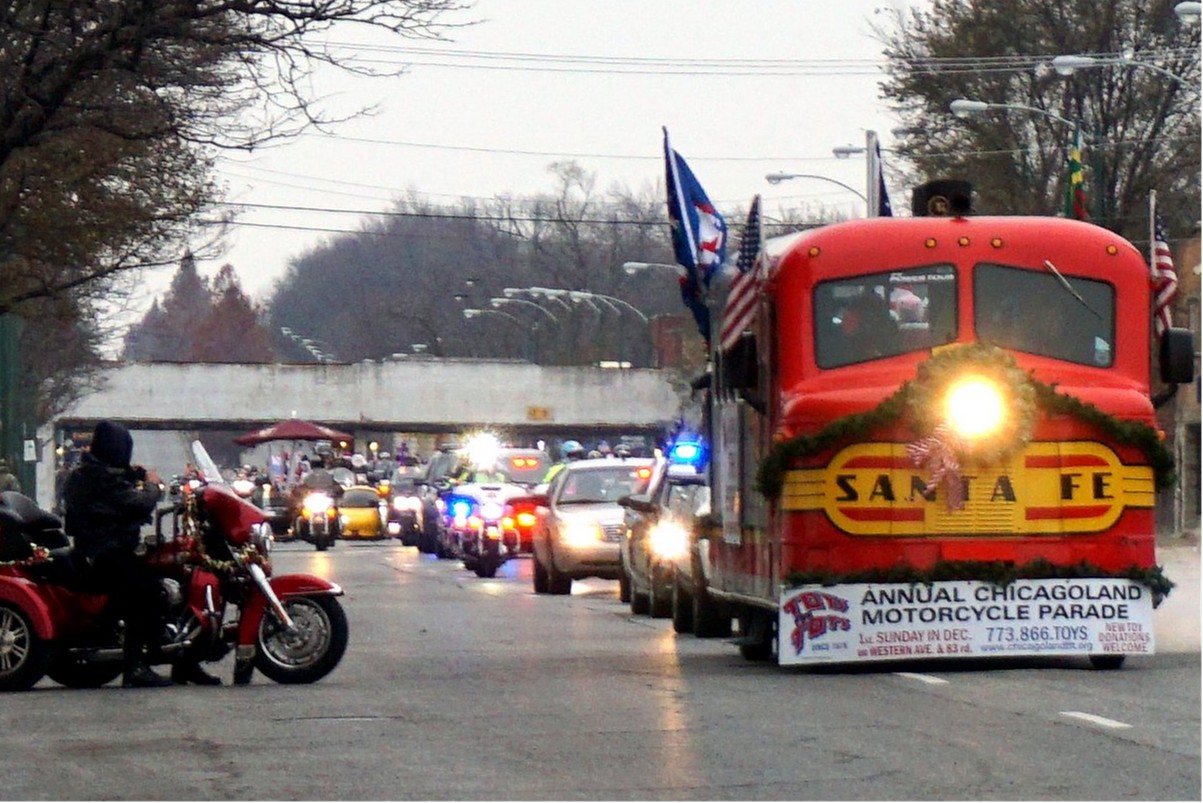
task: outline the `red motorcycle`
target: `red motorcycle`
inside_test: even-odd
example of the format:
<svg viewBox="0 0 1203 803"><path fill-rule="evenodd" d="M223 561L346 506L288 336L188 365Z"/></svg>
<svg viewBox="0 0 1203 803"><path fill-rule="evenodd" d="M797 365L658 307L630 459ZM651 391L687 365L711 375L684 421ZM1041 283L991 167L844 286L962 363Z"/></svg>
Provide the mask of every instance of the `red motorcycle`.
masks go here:
<svg viewBox="0 0 1203 803"><path fill-rule="evenodd" d="M152 663L169 663L180 659L216 661L235 651L234 684L249 684L255 668L277 683L312 683L327 675L339 664L348 643L348 622L338 598L342 587L310 574L271 575L270 555L274 535L264 514L225 485L198 441L193 450L208 482L180 489L174 505L155 514L156 542L147 546L147 561L159 572L168 610L161 641ZM58 518L18 493L0 493L0 691L28 690L44 676L71 688L97 688L115 679L122 673L122 624L108 608L107 597L95 589L72 556ZM170 515L172 532L164 535L162 524Z"/></svg>

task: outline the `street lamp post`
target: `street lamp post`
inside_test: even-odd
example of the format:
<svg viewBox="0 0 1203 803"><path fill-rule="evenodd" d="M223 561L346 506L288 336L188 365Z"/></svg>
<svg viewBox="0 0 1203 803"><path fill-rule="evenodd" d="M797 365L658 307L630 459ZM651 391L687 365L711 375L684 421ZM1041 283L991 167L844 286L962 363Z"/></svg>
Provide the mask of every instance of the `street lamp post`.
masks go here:
<svg viewBox="0 0 1203 803"><path fill-rule="evenodd" d="M528 301L523 299L506 297L494 297L489 299L491 306L498 307L504 304L519 304L531 307L537 310L551 319L553 323L559 324L559 319L551 311L532 301Z"/></svg>
<svg viewBox="0 0 1203 803"><path fill-rule="evenodd" d="M673 270L678 276L683 277L687 275L686 267L678 264L656 263L652 263L636 261L627 261L622 264L622 269L629 277L648 270Z"/></svg>
<svg viewBox="0 0 1203 803"><path fill-rule="evenodd" d="M1071 127L1080 133L1081 123L1039 107L1005 103L994 103L960 97L950 102L949 107L952 113L959 118L964 118L994 110L1013 110L1039 114ZM1082 136L1082 143L1090 152L1094 163L1095 181L1099 190L1095 193L1097 222L1102 226L1105 220L1104 197L1102 190L1104 184L1104 171L1099 150L1093 147L1094 141Z"/></svg>
<svg viewBox="0 0 1203 803"><path fill-rule="evenodd" d="M833 154L838 159L847 159L854 155L864 154L866 161L866 197L867 217L873 217L878 216L882 205L881 189L883 178L880 156L879 140L876 131L868 130L866 134L866 143L864 147L852 146L838 146L832 149Z"/></svg>
<svg viewBox="0 0 1203 803"><path fill-rule="evenodd" d="M509 313L500 310L488 309L467 308L462 311L465 318L470 319L485 315L495 315L503 317L523 327L527 335L527 346L528 358L531 362L535 362L535 342L533 333L538 324L528 326L523 320Z"/></svg>
<svg viewBox="0 0 1203 803"><path fill-rule="evenodd" d="M837 185L854 194L863 201L868 202L868 198L865 194L845 183L822 175L798 173L775 172L766 174L765 179L771 184L777 184L783 181L794 179L811 179L825 181Z"/></svg>
<svg viewBox="0 0 1203 803"><path fill-rule="evenodd" d="M1186 87L1195 87L1193 83L1171 71L1151 63L1139 61L1126 54L1118 58L1112 59L1099 58L1087 55L1070 54L1056 56L1048 62L1059 75L1066 76L1072 75L1079 69L1084 69L1111 66L1120 66L1149 69L1158 73ZM1043 65L1036 67L1040 69Z"/></svg>
<svg viewBox="0 0 1203 803"><path fill-rule="evenodd" d="M954 115L960 118L965 118L992 110L1020 110L1040 114L1072 127L1077 127L1079 123L1041 108L1017 104L997 103L991 103L973 99L959 98L950 102L949 107Z"/></svg>

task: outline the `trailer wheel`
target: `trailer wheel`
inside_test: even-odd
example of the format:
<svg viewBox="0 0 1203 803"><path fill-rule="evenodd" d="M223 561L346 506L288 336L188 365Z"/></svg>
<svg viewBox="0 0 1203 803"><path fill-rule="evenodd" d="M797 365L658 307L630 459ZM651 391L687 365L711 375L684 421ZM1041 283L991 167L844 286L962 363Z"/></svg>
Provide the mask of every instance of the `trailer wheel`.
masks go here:
<svg viewBox="0 0 1203 803"><path fill-rule="evenodd" d="M692 595L693 605L693 629L696 636L700 638L725 638L731 636L732 631L730 614L725 604L717 602L711 597L706 588L698 588Z"/></svg>
<svg viewBox="0 0 1203 803"><path fill-rule="evenodd" d="M775 622L769 613L761 610L753 610L739 615L741 640L739 646L741 656L746 660L756 662L763 662L772 660L775 637Z"/></svg>
<svg viewBox="0 0 1203 803"><path fill-rule="evenodd" d="M1092 666L1095 670L1116 670L1121 667L1125 659L1126 655L1105 654L1107 655L1090 655L1089 659Z"/></svg>

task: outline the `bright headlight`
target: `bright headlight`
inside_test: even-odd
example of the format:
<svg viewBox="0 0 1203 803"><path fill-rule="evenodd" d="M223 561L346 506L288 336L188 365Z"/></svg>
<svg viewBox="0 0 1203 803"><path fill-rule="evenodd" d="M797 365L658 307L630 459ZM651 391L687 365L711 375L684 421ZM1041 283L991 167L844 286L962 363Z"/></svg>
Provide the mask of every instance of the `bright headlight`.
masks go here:
<svg viewBox="0 0 1203 803"><path fill-rule="evenodd" d="M992 382L979 376L970 376L953 384L949 389L945 404L947 420L954 432L966 439L973 439L993 434L1003 425L1006 414L1003 399L998 387Z"/></svg>
<svg viewBox="0 0 1203 803"><path fill-rule="evenodd" d="M393 503L393 509L399 512L410 511L415 511L421 508L421 501L416 497L399 496L394 498Z"/></svg>
<svg viewBox="0 0 1203 803"><path fill-rule="evenodd" d="M310 514L317 512L323 512L332 507L333 501L331 497L323 493L311 493L304 498L303 504L304 512Z"/></svg>
<svg viewBox="0 0 1203 803"><path fill-rule="evenodd" d="M571 547L585 547L597 544L601 541L602 535L601 528L596 522L590 521L567 522L562 529L562 538L565 545Z"/></svg>
<svg viewBox="0 0 1203 803"><path fill-rule="evenodd" d="M503 510L502 506L495 502L485 502L480 509L480 514L483 519L490 521L496 521L501 517Z"/></svg>
<svg viewBox="0 0 1203 803"><path fill-rule="evenodd" d="M673 522L663 522L656 524L649 532L649 545L653 554L659 558L670 560L683 556L686 552L688 544L688 534L684 528Z"/></svg>

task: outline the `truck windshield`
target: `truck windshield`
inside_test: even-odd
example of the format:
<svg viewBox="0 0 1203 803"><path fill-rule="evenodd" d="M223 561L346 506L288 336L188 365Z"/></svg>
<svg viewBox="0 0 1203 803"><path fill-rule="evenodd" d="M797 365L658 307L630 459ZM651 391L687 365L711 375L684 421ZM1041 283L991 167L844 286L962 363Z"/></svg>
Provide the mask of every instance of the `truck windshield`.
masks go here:
<svg viewBox="0 0 1203 803"><path fill-rule="evenodd" d="M979 339L1001 347L1086 365L1110 367L1114 359L1115 315L1115 288L1106 282L1074 276L1042 267L1023 268L986 263L975 266L973 286L976 333Z"/></svg>
<svg viewBox="0 0 1203 803"><path fill-rule="evenodd" d="M833 368L931 348L954 340L957 335L956 276L953 266L944 264L876 273L823 282L815 286L814 294L816 363L822 368Z"/></svg>

